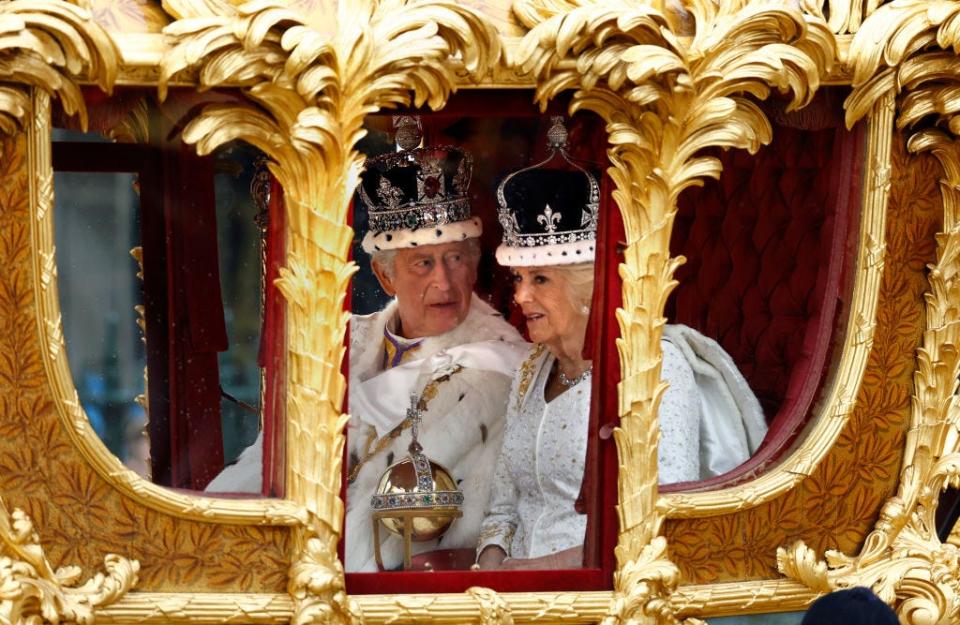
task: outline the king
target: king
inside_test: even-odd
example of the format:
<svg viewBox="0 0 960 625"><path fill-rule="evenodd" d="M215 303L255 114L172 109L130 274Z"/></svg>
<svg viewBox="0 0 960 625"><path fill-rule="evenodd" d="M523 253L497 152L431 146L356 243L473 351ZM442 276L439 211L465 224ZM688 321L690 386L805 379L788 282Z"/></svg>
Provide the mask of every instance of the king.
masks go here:
<svg viewBox="0 0 960 625"><path fill-rule="evenodd" d="M474 549L504 429L504 417L512 376L528 348L516 330L473 292L480 253L481 220L471 214L468 190L472 171L470 155L454 147L414 147L408 143L404 150L367 160L358 195L368 214L369 229L362 242L378 282L392 299L380 312L352 318L349 363L348 485L345 530L345 567L348 572L376 571L371 499L385 470L407 456L412 422L407 412L411 396L420 398L419 442L425 455L448 470L463 496L463 515L439 538L415 544L415 552ZM399 568L403 561L402 540L386 532L380 532L380 550L385 570Z"/></svg>

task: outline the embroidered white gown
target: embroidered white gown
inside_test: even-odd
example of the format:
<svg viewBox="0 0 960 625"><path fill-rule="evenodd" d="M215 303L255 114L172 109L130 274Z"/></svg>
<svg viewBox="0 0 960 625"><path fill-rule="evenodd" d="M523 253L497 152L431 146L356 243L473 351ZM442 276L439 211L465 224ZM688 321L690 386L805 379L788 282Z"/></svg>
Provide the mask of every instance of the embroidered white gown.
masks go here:
<svg viewBox="0 0 960 625"><path fill-rule="evenodd" d="M592 382L590 375L548 403L543 395L555 358L546 351L534 364L532 380L523 397L519 397L522 371L515 376L507 408L507 425L494 476L485 518L481 524L478 554L489 545L498 545L512 558L535 558L583 545L587 518L574 509L583 479ZM661 343L663 354L661 377L670 384L661 401L659 418L661 433L658 450L659 482L663 484L697 480L725 471L742 463L755 451L766 430L759 404L730 358L716 343L685 326L674 326Z"/></svg>

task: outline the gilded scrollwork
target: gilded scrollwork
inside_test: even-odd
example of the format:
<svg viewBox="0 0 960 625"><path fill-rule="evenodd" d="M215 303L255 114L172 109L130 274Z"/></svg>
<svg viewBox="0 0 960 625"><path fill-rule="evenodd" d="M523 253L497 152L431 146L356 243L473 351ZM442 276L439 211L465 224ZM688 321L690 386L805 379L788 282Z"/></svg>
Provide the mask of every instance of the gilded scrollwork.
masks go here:
<svg viewBox="0 0 960 625"><path fill-rule="evenodd" d="M458 57L473 76L483 76L501 55L496 30L471 9L448 2L340 2L334 32L317 30L283 5L266 1L237 7L214 1L203 4L190 3L188 14L165 30L171 47L161 66L160 91L163 97L168 83L184 70L198 70L202 87L242 83L249 105L210 105L184 129L184 139L205 154L227 141L242 139L260 148L271 160L269 167L283 187L288 215L287 260L277 284L287 301L289 374L287 393L287 497L304 506L310 516L295 538L295 551L288 588L295 601L294 623L359 622L363 618L356 603L345 595L342 567L335 552L343 516L340 476L346 418L340 411L346 383L340 371L347 316L342 304L354 265L346 260L353 235L346 215L364 163L355 145L364 135L363 116L383 108L411 103L439 108L457 84L451 58Z"/></svg>
<svg viewBox="0 0 960 625"><path fill-rule="evenodd" d="M86 126L86 111L79 84L80 79L90 79L106 91L112 87L118 70L119 53L113 41L101 27L92 22L87 11L67 3L50 0L30 1L20 0L0 4L0 133L11 134L24 128L32 111L30 87L35 86L57 96L68 115L79 114L82 126Z"/></svg>
<svg viewBox="0 0 960 625"><path fill-rule="evenodd" d="M958 129L955 69L960 11L954 3L908 1L883 6L866 22L850 48L854 89L846 103L848 126L856 121L879 99L899 96L897 126L916 130L906 145L911 152L933 154L944 172L940 187L943 204L943 232L937 236L937 262L929 266L929 290L925 295L925 330L916 354L911 419L897 493L887 501L874 527L856 556L828 550L823 561L801 541L778 551L778 565L785 574L820 592L858 584L872 587L887 603L895 604L902 623L954 623L960 613L960 550L954 545L941 542L936 532L936 513L940 494L947 486L960 484L960 412L956 395L960 373L960 233L960 145L956 137Z"/></svg>
<svg viewBox="0 0 960 625"><path fill-rule="evenodd" d="M911 425L897 494L887 501L873 530L867 537L861 551L853 556L829 550L824 561L801 541L778 551L778 566L784 574L819 592L856 585L871 586L887 603L896 603L901 622L909 624L954 623L960 613L960 549L950 543L941 543L936 532L936 510L942 489L960 484L960 457L957 434L960 417L956 396L960 366L960 309L960 224L957 220L957 186L960 182L960 144L940 130L927 130L913 136L908 145L912 152L931 151L941 163L946 174L942 190L944 197L944 232L938 236L937 263L929 267L930 290L926 295L926 330L917 353Z"/></svg>
<svg viewBox="0 0 960 625"><path fill-rule="evenodd" d="M139 563L113 554L107 555L104 562L107 574L99 574L78 585L81 573L79 567L69 566L54 570L48 561L30 519L19 508L10 512L0 499L0 599L0 622L9 625L39 625L44 622L64 622L92 625L96 609L110 605L122 597L136 584Z"/></svg>
<svg viewBox="0 0 960 625"><path fill-rule="evenodd" d="M788 111L807 104L836 57L835 39L824 22L782 5L701 2L649 4L623 2L600 5L570 1L546 0L515 3L515 11L531 30L520 46L518 62L538 78L537 98L542 104L561 91L575 89L571 110L590 109L606 121L610 144L611 177L617 188L613 195L623 215L627 245L620 271L623 281L623 308L617 312L621 331L620 427L614 432L621 469L618 486L620 531L613 599L604 623L677 622L668 599L679 583L678 569L668 558L666 540L658 536L664 515L658 506L656 458L658 404L665 387L660 378L659 343L662 335L664 303L676 283L672 276L684 259L671 257L669 245L677 198L684 189L720 175L720 161L700 153L706 147L741 148L754 152L773 138L770 123L751 97L764 100L774 89L791 98Z"/></svg>

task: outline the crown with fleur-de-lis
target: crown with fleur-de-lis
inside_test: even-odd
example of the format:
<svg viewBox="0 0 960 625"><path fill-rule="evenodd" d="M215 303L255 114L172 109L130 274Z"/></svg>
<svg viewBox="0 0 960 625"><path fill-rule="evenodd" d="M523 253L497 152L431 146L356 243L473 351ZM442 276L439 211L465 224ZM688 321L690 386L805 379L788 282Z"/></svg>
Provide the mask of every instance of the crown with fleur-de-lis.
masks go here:
<svg viewBox="0 0 960 625"><path fill-rule="evenodd" d="M504 178L497 190L498 215L503 231L503 240L496 252L497 261L506 266L534 266L568 264L593 261L595 256L596 235L599 206L599 186L595 177L582 165L571 158L568 152L568 133L560 116L554 116L547 137L548 156L545 160L512 173Z"/></svg>

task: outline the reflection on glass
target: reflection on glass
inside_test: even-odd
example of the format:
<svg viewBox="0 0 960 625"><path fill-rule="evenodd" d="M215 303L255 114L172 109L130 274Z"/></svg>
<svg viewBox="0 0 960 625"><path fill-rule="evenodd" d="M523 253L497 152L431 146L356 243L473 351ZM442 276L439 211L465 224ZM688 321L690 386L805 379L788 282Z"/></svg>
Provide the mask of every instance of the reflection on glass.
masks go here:
<svg viewBox="0 0 960 625"><path fill-rule="evenodd" d="M224 398L220 401L225 465L233 464L244 449L254 443L260 430L261 374L258 365L258 351L260 347L262 276L261 233L256 217L265 218L251 193L251 183L256 175L261 156L259 152L248 145L236 143L215 152L216 163L214 179L220 276L229 349L220 353L218 359L221 386L230 399Z"/></svg>
<svg viewBox="0 0 960 625"><path fill-rule="evenodd" d="M144 434L145 412L134 398L144 392L144 349L134 307L141 303L137 264L129 252L139 244L137 217L139 202L135 189L135 175L130 173L88 173L56 172L55 233L63 327L71 370L81 402L94 429L111 451L140 475L147 476L148 445Z"/></svg>
<svg viewBox="0 0 960 625"><path fill-rule="evenodd" d="M192 95L184 91L160 106L152 94L123 89L112 101L90 107L93 133L61 128L54 129L55 227L62 313L71 370L90 422L112 452L142 475L159 484L183 488L262 493L261 441L262 362L273 361L284 345L260 346L265 293L263 275L269 184L260 152L247 145L231 144L204 158L178 139ZM58 123L69 126L70 122L60 114ZM255 179L261 192L253 192Z"/></svg>

